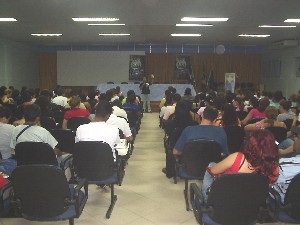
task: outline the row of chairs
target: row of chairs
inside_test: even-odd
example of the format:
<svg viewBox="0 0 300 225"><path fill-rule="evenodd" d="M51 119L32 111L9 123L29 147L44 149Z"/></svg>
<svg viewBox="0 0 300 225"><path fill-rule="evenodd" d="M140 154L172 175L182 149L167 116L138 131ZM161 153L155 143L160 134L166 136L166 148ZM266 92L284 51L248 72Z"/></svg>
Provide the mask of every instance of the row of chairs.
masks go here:
<svg viewBox="0 0 300 225"><path fill-rule="evenodd" d="M222 224L251 224L257 220L264 223L268 220L277 221L277 220L294 223L300 223L300 205L299 201L300 191L300 174L295 177L290 184L285 197L283 206L280 200L280 195L273 189L269 187L268 179L258 174L226 174L221 176L214 181L209 192L207 203L204 202L201 190L195 183L189 184L189 180L203 180L206 169L210 162L219 162L222 158L220 145L214 141L208 140L193 140L185 144L185 149L180 160L176 160L176 173L174 180L179 177L185 180L184 197L187 211L190 210L190 201L195 217L200 224L213 224L217 223ZM188 197L188 188L190 194Z"/></svg>
<svg viewBox="0 0 300 225"><path fill-rule="evenodd" d="M59 167L52 148L45 143L27 142L17 144L16 149L16 158L18 165L12 174L10 183L0 191L5 192L10 189L10 198L3 199L0 206L3 206L4 213L11 202L15 209L15 215L20 215L26 219L46 221L49 220L62 220L69 219L69 224L74 224L74 218L79 217L86 202L88 197L88 184L106 185L110 185L111 189L111 202L106 214L106 218L110 218L114 206L117 200L114 190L114 184L121 185L126 171L121 156L114 160L111 147L106 143L100 142L79 142L74 145L73 154L65 158L61 163ZM67 180L64 170L71 169L71 178Z"/></svg>
<svg viewBox="0 0 300 225"><path fill-rule="evenodd" d="M262 175L251 173L253 174L246 174L241 173L237 174L225 174L217 178L211 185L206 204L203 199L203 195L201 189L194 182L190 186L190 199L194 214L196 219L199 224L222 224L226 225L239 224L253 224L257 222L263 223L266 222L274 222L278 221L290 223L300 223L300 205L299 201L300 191L300 174L299 174L293 178L287 190L283 205L281 202L279 193L272 188L269 188L268 179Z"/></svg>

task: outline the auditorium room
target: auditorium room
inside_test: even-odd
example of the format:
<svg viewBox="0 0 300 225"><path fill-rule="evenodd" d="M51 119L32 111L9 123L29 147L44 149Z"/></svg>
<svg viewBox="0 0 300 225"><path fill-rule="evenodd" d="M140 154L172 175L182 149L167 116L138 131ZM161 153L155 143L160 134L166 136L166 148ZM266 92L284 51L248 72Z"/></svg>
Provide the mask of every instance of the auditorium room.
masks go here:
<svg viewBox="0 0 300 225"><path fill-rule="evenodd" d="M265 224L273 225L300 224L300 0L117 0L44 0L0 0L0 225L197 225L242 225Z"/></svg>

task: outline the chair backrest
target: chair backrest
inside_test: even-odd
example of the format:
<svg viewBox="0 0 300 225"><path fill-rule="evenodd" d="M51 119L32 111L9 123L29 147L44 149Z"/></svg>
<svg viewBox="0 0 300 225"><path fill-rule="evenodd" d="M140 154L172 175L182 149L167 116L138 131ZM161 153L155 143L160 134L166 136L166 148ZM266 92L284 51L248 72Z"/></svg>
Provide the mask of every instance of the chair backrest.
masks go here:
<svg viewBox="0 0 300 225"><path fill-rule="evenodd" d="M56 122L54 118L50 117L47 117L43 116L40 118L40 122L41 126L42 127L48 130L48 131L52 131L51 130L56 128Z"/></svg>
<svg viewBox="0 0 300 225"><path fill-rule="evenodd" d="M69 196L69 187L65 176L63 171L55 166L47 165L24 165L22 166L18 166L12 173L11 179L12 181L14 192L14 200L20 202L21 210L22 215L26 218L47 218L56 216L61 214L67 210L67 206L66 208L64 202Z"/></svg>
<svg viewBox="0 0 300 225"><path fill-rule="evenodd" d="M114 82L110 81L108 82L106 83L108 84L114 84Z"/></svg>
<svg viewBox="0 0 300 225"><path fill-rule="evenodd" d="M128 84L128 82L121 82L121 84Z"/></svg>
<svg viewBox="0 0 300 225"><path fill-rule="evenodd" d="M241 147L243 143L245 136L245 132L243 128L238 126L225 126L224 129L226 133L227 137L228 148L230 153L235 153L233 152L241 151Z"/></svg>
<svg viewBox="0 0 300 225"><path fill-rule="evenodd" d="M267 127L266 129L270 131L274 136L275 140L280 143L286 139L287 137L287 129L283 127Z"/></svg>
<svg viewBox="0 0 300 225"><path fill-rule="evenodd" d="M75 139L76 133L73 131L69 129L54 129L49 132L52 134L52 135L58 142L57 148L62 151L64 152L73 153L73 151L75 143Z"/></svg>
<svg viewBox="0 0 300 225"><path fill-rule="evenodd" d="M72 130L75 131L76 131L79 126L85 124L87 124L91 122L89 118L83 117L73 117L69 119L67 123L67 128Z"/></svg>
<svg viewBox="0 0 300 225"><path fill-rule="evenodd" d="M288 213L290 216L298 221L300 221L300 200L299 202L300 196L300 174L299 174L295 176L291 181L286 192L284 201L284 205L288 205L289 204L291 205L290 209Z"/></svg>
<svg viewBox="0 0 300 225"><path fill-rule="evenodd" d="M75 144L73 156L73 162L75 170L77 174L80 178L85 178L89 181L97 181L105 179L109 177L113 174L114 170L114 164L115 166L112 150L110 146L107 143L95 141L83 141Z"/></svg>
<svg viewBox="0 0 300 225"><path fill-rule="evenodd" d="M265 205L268 192L268 179L264 176L257 174L253 174L237 173L235 174L225 174L215 180L212 184L208 195L207 204L208 207L211 207L212 212L208 214L215 222L220 223L226 225L244 225L253 223L258 217L259 207Z"/></svg>
<svg viewBox="0 0 300 225"><path fill-rule="evenodd" d="M205 173L207 167L210 162L219 162L221 159L221 151L222 153L221 147L218 143L212 140L207 140L202 139L198 140L192 140L187 142L184 147L184 151L182 155L182 161L184 165L185 171L186 173L190 175L199 177L203 177Z"/></svg>
<svg viewBox="0 0 300 225"><path fill-rule="evenodd" d="M293 119L287 119L283 121L285 124L287 128L287 132L288 131L291 129L293 121Z"/></svg>
<svg viewBox="0 0 300 225"><path fill-rule="evenodd" d="M22 165L37 164L42 164L53 165L57 166L58 164L55 154L51 146L45 143L39 142L21 142L16 145L15 150L15 155L17 162L18 166Z"/></svg>

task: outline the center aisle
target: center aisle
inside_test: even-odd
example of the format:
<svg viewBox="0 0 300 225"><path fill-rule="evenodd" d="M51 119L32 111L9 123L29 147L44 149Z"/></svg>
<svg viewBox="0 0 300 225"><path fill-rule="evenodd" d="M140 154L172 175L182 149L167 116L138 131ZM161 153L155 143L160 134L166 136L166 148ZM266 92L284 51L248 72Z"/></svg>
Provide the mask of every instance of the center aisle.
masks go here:
<svg viewBox="0 0 300 225"><path fill-rule="evenodd" d="M118 223L109 223L112 224L145 225L156 224L160 225L171 224L180 224L184 225L193 224L197 224L192 212L185 211L185 204L183 194L184 182L180 181L176 184L173 183L173 179L167 179L162 172L162 168L165 167L165 156L163 143L164 131L158 127L158 113L144 113L140 130L135 141L135 146L132 157L129 160L129 164L126 169L126 173L122 187L118 188L117 192L121 191L122 188L125 193L119 199L116 205L116 209L120 207L131 212L123 220ZM112 220L119 216L113 213ZM129 221L131 216L133 220ZM133 219L136 215L137 219Z"/></svg>

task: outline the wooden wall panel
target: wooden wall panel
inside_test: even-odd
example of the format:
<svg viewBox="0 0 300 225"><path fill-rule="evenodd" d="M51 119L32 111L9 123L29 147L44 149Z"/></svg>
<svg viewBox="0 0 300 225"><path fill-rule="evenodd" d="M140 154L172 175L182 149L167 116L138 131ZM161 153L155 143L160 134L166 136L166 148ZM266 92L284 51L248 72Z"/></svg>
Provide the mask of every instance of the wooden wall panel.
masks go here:
<svg viewBox="0 0 300 225"><path fill-rule="evenodd" d="M199 90L201 82L205 84L212 69L217 83L224 82L224 74L227 72L231 72L236 73L238 77L236 82L243 83L247 83L249 82L257 85L261 83L261 54L226 54L222 55L212 54L191 54L190 56L196 87ZM146 60L145 71L146 77L153 73L155 76L154 82L163 83L178 83L182 82L174 79L175 60L176 54L158 54L146 54ZM54 89L57 84L57 58L56 53L43 53L40 57L40 89ZM203 80L203 73L206 77L206 81ZM94 86L98 84L90 84Z"/></svg>
<svg viewBox="0 0 300 225"><path fill-rule="evenodd" d="M42 53L39 58L39 87L41 90L44 89L54 90L57 84L57 54L55 53Z"/></svg>

